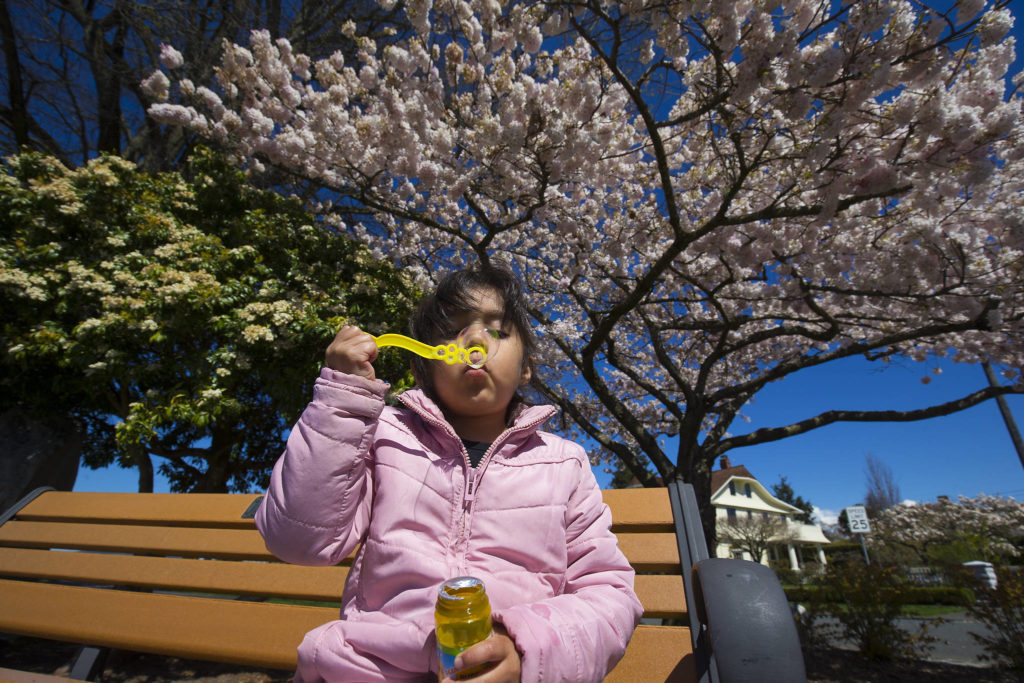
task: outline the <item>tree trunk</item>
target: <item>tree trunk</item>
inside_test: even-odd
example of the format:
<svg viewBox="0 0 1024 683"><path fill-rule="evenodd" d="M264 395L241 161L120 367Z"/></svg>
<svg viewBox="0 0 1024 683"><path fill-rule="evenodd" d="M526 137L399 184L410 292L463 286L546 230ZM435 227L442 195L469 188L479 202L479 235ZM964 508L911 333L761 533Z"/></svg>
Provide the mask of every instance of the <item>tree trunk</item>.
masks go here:
<svg viewBox="0 0 1024 683"><path fill-rule="evenodd" d="M226 493L228 490L227 484L230 474L228 466L228 456L221 455L210 457L207 461L207 470L202 476L196 484L192 492L213 493Z"/></svg>
<svg viewBox="0 0 1024 683"><path fill-rule="evenodd" d="M711 467L714 460L708 458L698 444L692 442L687 448L681 438L677 460L677 464L673 477L689 483L693 486L701 518L701 522L707 543L709 555L713 557L716 555L717 542L716 527L716 512L711 503Z"/></svg>
<svg viewBox="0 0 1024 683"><path fill-rule="evenodd" d="M100 152L119 153L120 149L120 140L122 120L120 102L120 81L114 67L106 61L106 42L94 24L87 33L91 68L96 89L98 126L97 149Z"/></svg>
<svg viewBox="0 0 1024 683"><path fill-rule="evenodd" d="M231 455L238 438L231 428L225 426L213 428L211 444L205 457L207 468L195 485L194 492L215 493L228 493L228 482L233 473L231 465Z"/></svg>
<svg viewBox="0 0 1024 683"><path fill-rule="evenodd" d="M130 447L131 461L135 466L138 471L138 493L152 493L154 489L154 470L152 460L148 452L140 445Z"/></svg>
<svg viewBox="0 0 1024 683"><path fill-rule="evenodd" d="M127 32L126 15L132 11L132 3L119 0L107 16L99 19L90 16L84 7L76 4L68 6L73 15L82 26L85 46L84 53L88 62L95 87L96 96L97 136L97 151L120 154L123 121L121 103L122 78L126 69L123 57ZM112 29L114 33L113 43L108 43L106 36Z"/></svg>
<svg viewBox="0 0 1024 683"><path fill-rule="evenodd" d="M2 41L6 68L8 75L8 96L11 124L14 140L18 147L26 147L30 145L27 105L25 100L22 79L22 73L14 29L6 0L0 0L0 41Z"/></svg>

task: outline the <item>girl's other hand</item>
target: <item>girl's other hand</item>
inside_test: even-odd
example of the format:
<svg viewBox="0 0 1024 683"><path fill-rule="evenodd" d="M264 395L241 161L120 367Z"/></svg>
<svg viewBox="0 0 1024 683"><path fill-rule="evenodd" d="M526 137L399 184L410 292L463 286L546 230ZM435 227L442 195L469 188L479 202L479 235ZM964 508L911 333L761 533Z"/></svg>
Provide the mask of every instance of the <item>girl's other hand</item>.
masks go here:
<svg viewBox="0 0 1024 683"><path fill-rule="evenodd" d="M327 367L337 371L365 377L372 380L376 378L372 364L378 356L378 348L373 337L354 326L344 326L338 332L326 351L325 360Z"/></svg>
<svg viewBox="0 0 1024 683"><path fill-rule="evenodd" d="M478 683L521 683L521 658L513 640L508 635L502 624L495 623L493 636L472 646L460 654L456 659L455 666L459 671L488 663L492 666L483 672L468 679ZM451 683L451 679L445 679L445 683Z"/></svg>

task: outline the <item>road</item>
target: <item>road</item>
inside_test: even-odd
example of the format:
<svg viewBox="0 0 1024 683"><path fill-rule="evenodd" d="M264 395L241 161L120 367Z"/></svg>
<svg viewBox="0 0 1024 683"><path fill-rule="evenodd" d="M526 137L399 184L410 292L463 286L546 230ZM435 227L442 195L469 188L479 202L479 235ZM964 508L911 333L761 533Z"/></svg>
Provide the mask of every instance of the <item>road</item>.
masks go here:
<svg viewBox="0 0 1024 683"><path fill-rule="evenodd" d="M979 661L976 656L984 651L970 634L972 632L984 635L991 634L986 626L969 618L965 613L954 613L944 617L945 622L930 629L928 633L938 639L930 651L922 658L931 661L976 666L989 666L990 664ZM916 633L922 620L914 618L897 619L897 626L911 633ZM854 649L852 642L835 639L832 644L845 649ZM823 619L823 624L835 624L834 620Z"/></svg>

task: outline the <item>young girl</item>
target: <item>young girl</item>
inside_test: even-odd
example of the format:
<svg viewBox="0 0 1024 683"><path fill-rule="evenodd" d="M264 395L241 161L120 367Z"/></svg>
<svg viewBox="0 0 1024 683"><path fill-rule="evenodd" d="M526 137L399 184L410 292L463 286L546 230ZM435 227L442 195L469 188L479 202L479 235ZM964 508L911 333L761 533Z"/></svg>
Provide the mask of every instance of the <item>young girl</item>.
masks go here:
<svg viewBox="0 0 1024 683"><path fill-rule="evenodd" d="M437 662L433 612L439 584L450 578L469 574L483 580L492 608L494 635L464 651L455 663L458 671L483 664L489 668L472 679L479 682L600 681L621 657L643 610L633 591L633 573L610 530L611 518L581 446L539 429L556 411L551 406L527 406L518 399L517 388L530 380L534 342L518 281L504 269L479 267L449 274L413 314L411 334L431 344L450 342L466 327L487 338L489 355L483 368L418 358L412 364L418 387L398 396L407 410L384 407L387 384L375 378L373 363L379 352L373 338L354 327L343 327L330 345L311 401L290 434L285 452L276 464L256 522L269 550L286 562L311 565L336 565L361 543L342 595L341 617L309 633L298 649L298 681L437 681Z"/></svg>

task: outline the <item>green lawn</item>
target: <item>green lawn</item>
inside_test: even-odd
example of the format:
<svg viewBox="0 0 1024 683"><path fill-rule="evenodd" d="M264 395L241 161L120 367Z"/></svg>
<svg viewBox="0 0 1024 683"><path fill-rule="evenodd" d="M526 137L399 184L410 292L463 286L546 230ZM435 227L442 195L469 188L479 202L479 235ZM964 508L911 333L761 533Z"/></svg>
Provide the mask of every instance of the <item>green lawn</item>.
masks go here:
<svg viewBox="0 0 1024 683"><path fill-rule="evenodd" d="M906 605L903 609L904 616L915 617L929 617L944 616L959 612L963 612L965 608L963 606L949 605Z"/></svg>
<svg viewBox="0 0 1024 683"><path fill-rule="evenodd" d="M939 617L964 611L965 607L954 605L942 605L931 604L927 605L905 605L902 610L902 616L909 617L919 617L926 618ZM795 603L790 603L791 607L795 608Z"/></svg>

